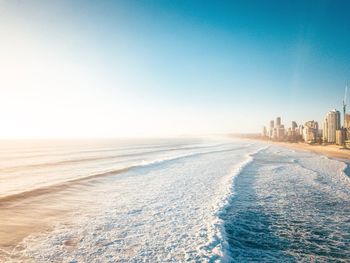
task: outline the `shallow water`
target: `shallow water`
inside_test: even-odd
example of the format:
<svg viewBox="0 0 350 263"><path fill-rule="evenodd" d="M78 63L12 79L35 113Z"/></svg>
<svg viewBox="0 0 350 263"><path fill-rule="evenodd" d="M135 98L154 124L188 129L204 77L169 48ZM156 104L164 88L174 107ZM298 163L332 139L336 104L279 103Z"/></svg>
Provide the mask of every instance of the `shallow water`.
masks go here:
<svg viewBox="0 0 350 263"><path fill-rule="evenodd" d="M233 262L286 262L307 261L325 262L332 261L345 262L349 260L350 230L350 182L344 171L345 163L309 153L297 152L262 143L227 139L176 139L168 140L73 142L49 142L23 147L3 147L0 155L4 157L1 161L0 173L1 187L0 195L5 205L1 208L23 217L29 217L28 209L44 218L50 216L50 220L42 221L48 226L44 229L33 231L14 247L0 247L0 260L8 261L59 262L212 262L216 261ZM0 235L6 225L0 225ZM37 192L37 188L46 190Z"/></svg>

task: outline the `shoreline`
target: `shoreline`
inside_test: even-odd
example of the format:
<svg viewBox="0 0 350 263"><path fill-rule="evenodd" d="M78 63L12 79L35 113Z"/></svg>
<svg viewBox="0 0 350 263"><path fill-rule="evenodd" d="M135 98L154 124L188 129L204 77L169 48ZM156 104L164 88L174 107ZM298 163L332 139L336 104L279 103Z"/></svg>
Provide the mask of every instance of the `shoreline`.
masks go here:
<svg viewBox="0 0 350 263"><path fill-rule="evenodd" d="M245 138L239 138L242 139L250 140L254 141L265 142L266 144L277 145L291 149L301 151L305 151L323 155L330 158L340 160L345 162L350 165L350 149L345 149L338 145L329 145L309 144L301 142L292 143L290 142L283 142L267 140L256 138L249 138L243 137Z"/></svg>
<svg viewBox="0 0 350 263"><path fill-rule="evenodd" d="M340 160L345 162L350 165L350 149L344 149L337 145L312 145L304 143L292 143L280 142L276 142L276 145L280 145L291 149L306 151L314 153L323 155L329 158Z"/></svg>

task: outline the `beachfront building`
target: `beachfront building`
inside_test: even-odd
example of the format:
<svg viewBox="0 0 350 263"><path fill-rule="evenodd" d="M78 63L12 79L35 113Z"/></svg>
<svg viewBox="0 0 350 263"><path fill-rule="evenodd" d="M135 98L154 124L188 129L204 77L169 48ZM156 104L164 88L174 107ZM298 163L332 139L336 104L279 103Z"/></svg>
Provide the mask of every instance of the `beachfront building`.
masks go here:
<svg viewBox="0 0 350 263"><path fill-rule="evenodd" d="M274 127L279 128L277 127L281 126L281 117L277 117L276 120L276 126Z"/></svg>
<svg viewBox="0 0 350 263"><path fill-rule="evenodd" d="M277 132L277 139L281 140L282 139L284 138L285 134L285 130L284 125L278 125L280 126L276 128Z"/></svg>
<svg viewBox="0 0 350 263"><path fill-rule="evenodd" d="M344 124L344 128L349 129L350 129L350 114L345 114L345 119L344 117L345 123Z"/></svg>
<svg viewBox="0 0 350 263"><path fill-rule="evenodd" d="M281 117L277 117L273 127L272 134L272 139L279 140L283 140L285 136L285 129L284 125L281 124ZM271 120L270 125L274 122L272 121Z"/></svg>
<svg viewBox="0 0 350 263"><path fill-rule="evenodd" d="M273 138L274 122L274 120L272 120L270 121L269 136L271 138Z"/></svg>
<svg viewBox="0 0 350 263"><path fill-rule="evenodd" d="M269 122L269 128L263 128L262 133L262 137L266 137L272 140L279 141L297 142L303 139L308 142L314 142L318 141L320 134L318 128L318 123L315 121L311 121L304 124L307 126L306 130L303 125L299 125L294 121L291 122L291 127L286 128L284 124L283 125L281 121L281 117L277 117L276 119Z"/></svg>
<svg viewBox="0 0 350 263"><path fill-rule="evenodd" d="M335 109L333 110L328 112L324 120L323 131L323 138L324 142L332 143L336 143L336 131L339 130L340 130L340 112Z"/></svg>
<svg viewBox="0 0 350 263"><path fill-rule="evenodd" d="M271 139L278 140L282 140L285 136L285 129L284 125L281 124L281 117L277 117L276 120L277 121L271 120L270 123L269 132L268 137Z"/></svg>
<svg viewBox="0 0 350 263"><path fill-rule="evenodd" d="M309 143L313 143L317 140L319 132L318 127L318 122L313 120L305 123L304 126L302 136L305 142Z"/></svg>
<svg viewBox="0 0 350 263"><path fill-rule="evenodd" d="M278 138L277 135L277 128L273 128L272 139L277 139Z"/></svg>
<svg viewBox="0 0 350 263"><path fill-rule="evenodd" d="M300 138L299 133L299 129L297 123L294 121L292 121L291 127L288 128L285 132L285 139L290 142L297 142Z"/></svg>
<svg viewBox="0 0 350 263"><path fill-rule="evenodd" d="M346 138L346 129L340 129L336 131L336 144L339 145L344 145Z"/></svg>
<svg viewBox="0 0 350 263"><path fill-rule="evenodd" d="M299 137L300 136L302 136L304 127L303 125L299 125L298 130Z"/></svg>
<svg viewBox="0 0 350 263"><path fill-rule="evenodd" d="M327 142L328 134L328 122L327 115L324 119L323 126L323 141L324 143Z"/></svg>
<svg viewBox="0 0 350 263"><path fill-rule="evenodd" d="M343 145L347 148L349 148L350 146L350 114L347 114L346 112L344 119L344 127L343 125L344 133L345 133L344 136L344 141Z"/></svg>

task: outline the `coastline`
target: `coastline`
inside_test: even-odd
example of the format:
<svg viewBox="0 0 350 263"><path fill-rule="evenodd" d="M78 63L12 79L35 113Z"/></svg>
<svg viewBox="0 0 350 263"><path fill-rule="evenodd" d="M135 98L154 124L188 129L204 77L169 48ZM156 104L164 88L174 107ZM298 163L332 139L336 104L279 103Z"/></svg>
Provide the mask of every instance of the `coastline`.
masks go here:
<svg viewBox="0 0 350 263"><path fill-rule="evenodd" d="M276 142L271 142L274 144L297 150L302 150L312 152L318 154L324 155L330 158L341 160L347 163L350 163L350 149L344 149L337 145L314 145L303 143L298 143Z"/></svg>
<svg viewBox="0 0 350 263"><path fill-rule="evenodd" d="M313 153L320 154L328 157L331 158L340 160L350 164L350 149L345 149L338 145L328 145L310 144L299 142L291 143L293 142L283 142L260 139L256 137L252 138L246 137L238 137L241 138L239 139L256 141L265 142L266 144L277 145L291 149L295 150L312 152Z"/></svg>

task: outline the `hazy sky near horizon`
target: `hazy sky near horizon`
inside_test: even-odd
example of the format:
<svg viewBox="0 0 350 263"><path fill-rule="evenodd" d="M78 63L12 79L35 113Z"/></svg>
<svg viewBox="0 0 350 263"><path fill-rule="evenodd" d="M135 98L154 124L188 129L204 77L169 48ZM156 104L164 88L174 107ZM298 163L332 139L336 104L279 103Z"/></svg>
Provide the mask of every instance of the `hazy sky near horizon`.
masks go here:
<svg viewBox="0 0 350 263"><path fill-rule="evenodd" d="M37 137L103 137L166 136L236 132L260 132L262 126L278 115L288 127L293 119L299 123L314 119L321 122L327 110L340 109L346 80L350 80L350 2L346 1L134 1L0 1L0 138Z"/></svg>

